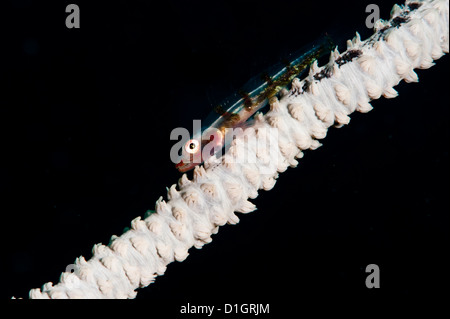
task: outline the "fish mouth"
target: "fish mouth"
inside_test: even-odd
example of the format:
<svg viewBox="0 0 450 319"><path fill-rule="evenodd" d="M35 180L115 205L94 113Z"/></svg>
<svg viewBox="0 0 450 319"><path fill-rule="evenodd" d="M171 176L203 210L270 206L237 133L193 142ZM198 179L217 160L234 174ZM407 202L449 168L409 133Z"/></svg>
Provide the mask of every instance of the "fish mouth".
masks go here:
<svg viewBox="0 0 450 319"><path fill-rule="evenodd" d="M175 165L175 168L181 172L183 173L188 171L194 168L198 164L190 163L185 163L182 161L181 161Z"/></svg>

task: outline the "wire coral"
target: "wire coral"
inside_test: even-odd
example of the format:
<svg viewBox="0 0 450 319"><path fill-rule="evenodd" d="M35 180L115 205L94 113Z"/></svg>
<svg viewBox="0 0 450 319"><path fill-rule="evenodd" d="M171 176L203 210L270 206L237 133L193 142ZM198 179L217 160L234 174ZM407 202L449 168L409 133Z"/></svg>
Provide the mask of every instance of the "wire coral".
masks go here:
<svg viewBox="0 0 450 319"><path fill-rule="evenodd" d="M436 59L449 52L449 2L445 0L430 1L408 1L402 6L395 5L388 21L380 20L376 22L373 35L364 41L357 35L347 42L346 52L333 51L326 65L313 64L307 77L301 80L296 78L292 81L290 90L285 90L270 100L270 110L265 114L257 114L253 126L233 142L228 152L220 158L213 158L201 166L196 167L191 181L184 173L179 181L168 189L166 202L162 197L157 200L155 210L148 213L143 220L139 217L131 221L131 228L119 237L113 235L109 245L96 244L93 249L93 257L87 261L83 256L76 259L73 272L63 272L58 284L47 283L40 289L30 290L29 298L135 298L137 288L147 286L152 283L157 275L163 275L169 262L186 260L192 246L199 248L212 241L212 237L224 223L235 224L240 220L235 213L249 213L257 208L248 200L257 197L260 189L269 190L274 187L279 173L283 172L289 167L296 167L305 150L317 148L331 126L342 127L350 122L350 114L356 111L366 113L372 109L370 101L382 97L393 98L398 95L394 88L400 81L417 82L416 68L424 69L433 66Z"/></svg>

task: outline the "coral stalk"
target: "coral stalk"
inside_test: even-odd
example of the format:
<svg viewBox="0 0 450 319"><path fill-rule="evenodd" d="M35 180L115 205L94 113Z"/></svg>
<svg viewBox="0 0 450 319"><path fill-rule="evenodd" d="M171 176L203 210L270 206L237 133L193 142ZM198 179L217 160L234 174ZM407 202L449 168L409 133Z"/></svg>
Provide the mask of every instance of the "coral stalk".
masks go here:
<svg viewBox="0 0 450 319"><path fill-rule="evenodd" d="M160 198L156 203L155 211L149 212L143 220L139 217L131 221L131 228L119 237L113 235L109 245L96 244L93 248L93 257L87 261L82 257L76 259L73 272L63 272L58 284L47 283L40 289L30 290L29 298L135 298L137 288L148 286L159 275L163 275L169 262L186 260L191 246L198 248L212 241L211 235L218 232L219 227L227 223L235 224L240 220L234 212L249 213L257 208L248 199L256 198L260 189L269 190L273 188L279 173L283 172L289 167L295 167L304 150L317 148L331 126L340 127L349 123L349 115L355 111L366 113L372 109L370 101L382 97L393 98L398 95L394 88L400 81L417 82L418 78L413 69L425 69L434 65L434 61L449 51L449 0L444 0L430 1L407 1L404 6L394 6L389 21L378 20L375 26L373 35L363 42L357 33L354 39L348 41L346 52L340 53L336 50L331 54L329 62L325 66L312 65L308 76L304 80L294 79L289 90L283 90L278 98L271 98L270 109L266 114L256 114L254 125L238 137L225 155L195 168L192 181L184 174L176 185L172 185L167 192L167 202Z"/></svg>

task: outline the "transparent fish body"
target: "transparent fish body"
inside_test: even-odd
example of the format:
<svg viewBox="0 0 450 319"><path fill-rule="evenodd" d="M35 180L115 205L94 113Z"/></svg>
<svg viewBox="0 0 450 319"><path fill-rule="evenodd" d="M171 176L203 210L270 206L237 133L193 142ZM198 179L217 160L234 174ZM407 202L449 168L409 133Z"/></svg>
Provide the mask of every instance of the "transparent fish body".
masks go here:
<svg viewBox="0 0 450 319"><path fill-rule="evenodd" d="M181 172L185 172L192 169L220 151L227 148L230 141L225 138L228 130L240 127L245 127L248 120L257 112L267 105L269 100L290 84L293 79L302 75L314 61L323 56L330 53L334 47L329 38L325 37L315 43L305 50L290 62L285 63L284 67L280 67L278 71L271 75L266 74L260 78L262 82L254 89L249 92L242 90L232 98L227 99L219 105L215 107L213 113L209 116L210 120L209 124L204 125L201 130L194 132L191 139L184 145L182 152L182 159L176 164L176 168ZM254 80L249 82L254 84Z"/></svg>

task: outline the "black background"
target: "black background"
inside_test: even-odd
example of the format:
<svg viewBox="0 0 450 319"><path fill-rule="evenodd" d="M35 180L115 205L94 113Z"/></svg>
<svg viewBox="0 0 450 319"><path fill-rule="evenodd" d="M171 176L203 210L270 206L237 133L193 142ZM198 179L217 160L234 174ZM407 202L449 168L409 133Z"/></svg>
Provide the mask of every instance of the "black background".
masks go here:
<svg viewBox="0 0 450 319"><path fill-rule="evenodd" d="M181 126L191 128L191 119L200 119L209 113L212 104L233 93L248 80L326 32L338 35L337 42L342 44L358 30L365 38L372 32L364 26L366 5L372 1L319 2L315 1L248 1L244 2L204 1L168 1L160 4L147 1L77 1L81 11L81 29L65 28L67 1L5 1L1 12L3 55L0 63L1 93L0 99L1 145L0 187L3 238L1 260L3 279L2 298L26 297L29 289L39 287L48 281L57 282L60 274L78 256L90 257L93 243L108 243L111 235L119 235L132 219L154 208L155 202L180 176L169 159L171 129ZM221 227L212 243L199 250L192 248L186 262L169 264L166 273L147 288L139 291L137 299L147 299L147 305L165 305L174 311L189 301L204 304L243 302L271 303L271 312L297 308L307 299L340 299L349 301L399 296L428 296L442 289L449 264L443 259L448 253L449 168L448 59L445 55L431 70L417 70L420 83L398 85L399 98L373 101L374 110L367 114L353 114L350 126L330 130L320 149L307 152L297 168L282 173L274 189L253 200L259 210L241 217L239 225ZM365 286L365 267L372 262L380 266L382 288L369 290ZM378 1L382 18L388 18L393 1Z"/></svg>

